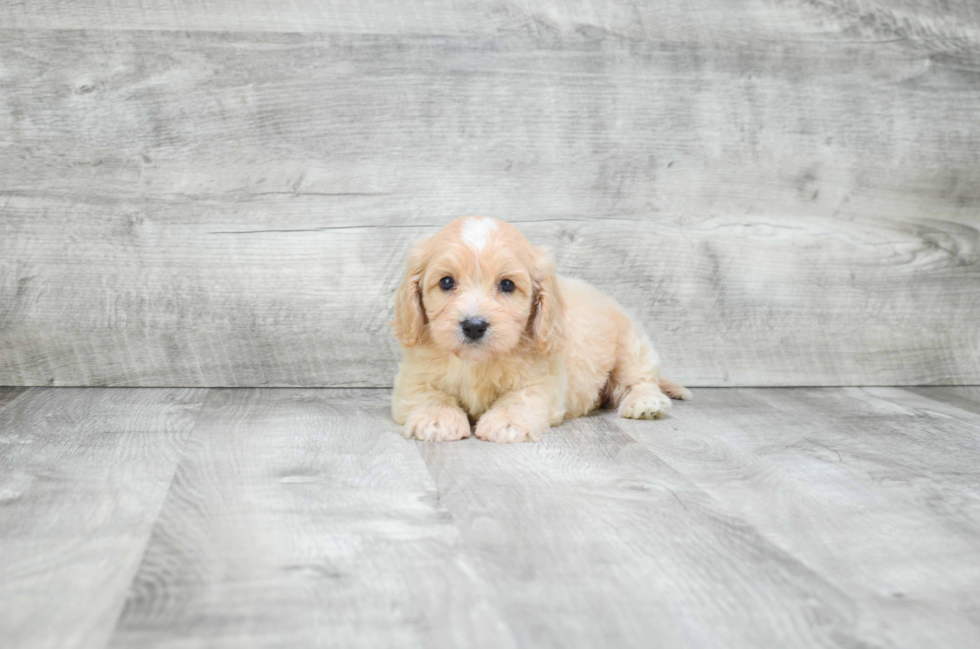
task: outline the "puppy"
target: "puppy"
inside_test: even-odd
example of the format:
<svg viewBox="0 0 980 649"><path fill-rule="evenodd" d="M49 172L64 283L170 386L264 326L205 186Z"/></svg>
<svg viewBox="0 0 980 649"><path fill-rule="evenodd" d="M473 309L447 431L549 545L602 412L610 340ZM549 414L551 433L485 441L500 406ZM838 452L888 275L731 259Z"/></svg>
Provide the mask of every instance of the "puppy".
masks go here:
<svg viewBox="0 0 980 649"><path fill-rule="evenodd" d="M396 292L393 331L405 350L393 391L392 414L407 438L435 441L458 440L470 436L472 420L477 438L503 443L539 440L549 427L569 418L583 415L605 404L618 409L620 416L636 419L656 419L670 406L670 399L690 399L691 391L660 376L658 354L639 325L631 321L616 302L585 282L556 276L553 262L544 251L532 245L516 227L490 217L458 218L412 250L404 279Z"/></svg>

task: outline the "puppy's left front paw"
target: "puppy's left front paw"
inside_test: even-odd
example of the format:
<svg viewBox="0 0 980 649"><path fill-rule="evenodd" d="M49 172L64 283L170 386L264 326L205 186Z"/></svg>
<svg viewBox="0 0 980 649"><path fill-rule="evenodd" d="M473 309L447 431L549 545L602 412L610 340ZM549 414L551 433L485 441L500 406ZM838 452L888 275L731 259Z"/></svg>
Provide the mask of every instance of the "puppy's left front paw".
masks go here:
<svg viewBox="0 0 980 649"><path fill-rule="evenodd" d="M476 425L474 432L477 438L497 443L517 443L527 441L538 441L549 426L548 422L539 422L531 420L516 413L505 410L497 411L492 409L480 417Z"/></svg>

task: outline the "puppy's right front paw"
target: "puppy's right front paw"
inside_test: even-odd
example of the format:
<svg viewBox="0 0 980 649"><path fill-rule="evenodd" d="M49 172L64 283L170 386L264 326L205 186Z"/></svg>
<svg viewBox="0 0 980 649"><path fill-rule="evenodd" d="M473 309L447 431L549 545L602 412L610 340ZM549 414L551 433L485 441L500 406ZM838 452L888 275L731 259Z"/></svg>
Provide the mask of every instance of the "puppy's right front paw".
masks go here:
<svg viewBox="0 0 980 649"><path fill-rule="evenodd" d="M413 438L424 441L456 441L470 436L471 432L470 424L466 414L459 407L441 407L430 409L422 410L409 416L403 429L403 435L409 439Z"/></svg>

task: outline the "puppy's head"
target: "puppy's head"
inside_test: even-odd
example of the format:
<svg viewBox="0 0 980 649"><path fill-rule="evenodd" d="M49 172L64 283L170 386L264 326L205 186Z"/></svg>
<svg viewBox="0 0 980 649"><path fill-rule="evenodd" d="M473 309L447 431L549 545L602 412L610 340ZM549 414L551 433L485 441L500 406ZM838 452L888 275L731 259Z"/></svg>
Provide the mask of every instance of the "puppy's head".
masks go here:
<svg viewBox="0 0 980 649"><path fill-rule="evenodd" d="M564 307L558 290L553 263L545 252L531 244L517 228L505 222L485 217L463 217L450 223L430 239L417 245L410 256L405 277L396 293L394 328L395 336L405 345L430 344L467 360L481 361L514 351L523 344L531 345L540 353L549 355L560 350Z"/></svg>

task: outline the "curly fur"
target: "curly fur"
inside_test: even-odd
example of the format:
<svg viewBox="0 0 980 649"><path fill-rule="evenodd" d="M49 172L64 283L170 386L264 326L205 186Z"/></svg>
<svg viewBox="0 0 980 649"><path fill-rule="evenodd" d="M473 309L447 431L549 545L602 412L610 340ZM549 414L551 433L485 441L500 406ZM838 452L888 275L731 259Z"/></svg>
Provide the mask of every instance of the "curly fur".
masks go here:
<svg viewBox="0 0 980 649"><path fill-rule="evenodd" d="M481 217L466 217L454 220L431 238L415 246L409 257L405 276L396 293L393 331L405 350L393 392L392 415L407 437L435 441L457 440L471 435L497 442L535 441L562 419L580 416L604 404L618 409L623 418L649 419L659 417L670 405L670 398L688 399L689 390L660 376L658 354L641 327L632 321L616 302L585 282L557 276L548 253L532 245L517 228L503 221ZM459 326L464 319L479 317L490 323L485 335L477 341L467 340ZM439 287L441 278L452 277L456 285L449 291ZM513 281L514 291L508 294L499 288L503 278Z"/></svg>

